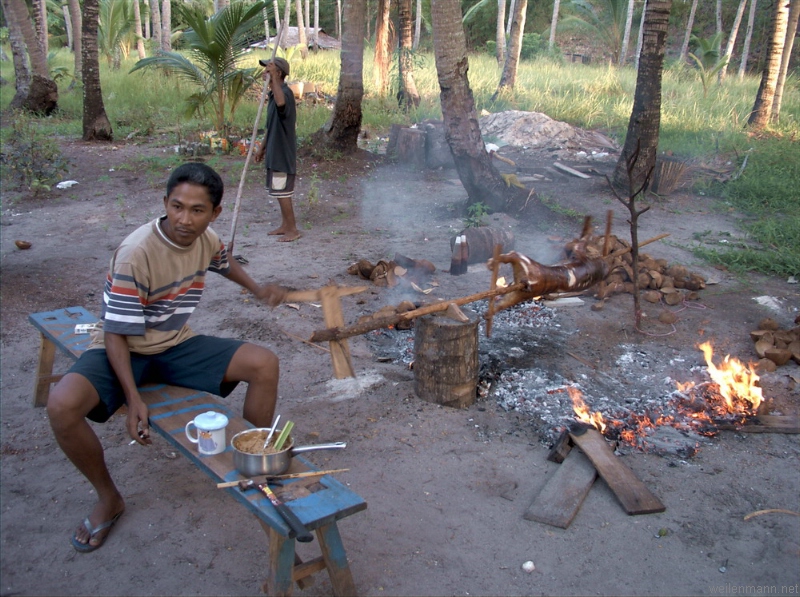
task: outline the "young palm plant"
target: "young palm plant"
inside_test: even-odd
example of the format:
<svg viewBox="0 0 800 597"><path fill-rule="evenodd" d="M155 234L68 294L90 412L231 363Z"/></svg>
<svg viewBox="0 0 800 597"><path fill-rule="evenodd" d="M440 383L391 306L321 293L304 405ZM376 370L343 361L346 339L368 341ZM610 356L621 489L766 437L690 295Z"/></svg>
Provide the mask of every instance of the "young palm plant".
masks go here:
<svg viewBox="0 0 800 597"><path fill-rule="evenodd" d="M114 71L120 68L121 58L127 58L134 38L134 20L132 6L128 0L101 0L98 21L98 47L100 55L106 58L108 64Z"/></svg>
<svg viewBox="0 0 800 597"><path fill-rule="evenodd" d="M699 74L703 88L704 97L706 97L711 80L724 68L728 61L728 57L721 57L721 47L722 31L707 39L692 35L692 40L698 44L697 53L688 53L697 65Z"/></svg>
<svg viewBox="0 0 800 597"><path fill-rule="evenodd" d="M255 27L263 27L263 1L245 7L245 2L235 2L208 18L202 11L190 5L174 5L180 17L190 28L183 33L182 41L189 57L177 52L162 52L138 61L130 72L141 69L156 68L185 79L196 87L197 91L187 98L187 115L204 112L209 104L214 115L214 123L217 131L227 133L227 125L232 121L238 105L262 68L240 68L238 63L248 49L249 35Z"/></svg>
<svg viewBox="0 0 800 597"><path fill-rule="evenodd" d="M620 55L628 3L627 0L603 0L597 3L587 0L572 0L570 6L579 14L566 15L562 18L557 27L560 31L580 30L587 31L594 35L605 44L611 56L614 64L618 64Z"/></svg>

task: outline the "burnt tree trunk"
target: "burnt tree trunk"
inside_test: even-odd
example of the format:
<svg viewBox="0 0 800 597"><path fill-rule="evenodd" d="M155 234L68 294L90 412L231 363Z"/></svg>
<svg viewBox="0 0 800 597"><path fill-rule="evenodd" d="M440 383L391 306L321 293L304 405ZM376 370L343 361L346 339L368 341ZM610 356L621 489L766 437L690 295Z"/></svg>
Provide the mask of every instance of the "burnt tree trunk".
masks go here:
<svg viewBox="0 0 800 597"><path fill-rule="evenodd" d="M432 315L419 318L416 322L414 348L415 359L414 363L415 391L418 397L426 401L463 409L473 404L475 400L479 373L478 344L478 316L469 310L463 310L470 321L463 323L442 315Z"/></svg>

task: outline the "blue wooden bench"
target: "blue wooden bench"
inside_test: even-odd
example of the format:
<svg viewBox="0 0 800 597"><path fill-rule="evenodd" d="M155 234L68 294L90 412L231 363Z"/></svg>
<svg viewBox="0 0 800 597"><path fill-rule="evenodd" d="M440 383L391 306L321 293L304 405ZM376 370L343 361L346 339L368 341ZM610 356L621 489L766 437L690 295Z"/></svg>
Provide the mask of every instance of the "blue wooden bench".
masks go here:
<svg viewBox="0 0 800 597"><path fill-rule="evenodd" d="M311 574L327 569L335 596L355 595L355 588L336 521L365 509L368 505L361 497L329 475L291 480L273 489L310 531L314 531L319 543L321 556L304 563L296 554L293 533L270 501L258 490L241 491L237 486L223 489L256 517L268 537L269 551L266 580L262 588L269 595L291 595L294 581L302 588L312 583ZM189 442L184 432L185 425L198 414L211 410L224 413L229 419L228 437L253 426L231 410L227 404L204 392L169 385L148 385L140 388L142 398L148 404L150 425L192 463L216 482L222 483L246 479L235 469L230 445L223 453L212 456L199 456L196 445ZM90 337L89 333L76 333L76 325L96 323L98 318L80 306L29 315L29 320L41 333L40 354L35 383L34 406L41 407L46 405L51 383L57 382L62 376L53 374L56 347L73 360L88 348ZM308 460L298 456L293 458L289 473L317 470ZM220 491L210 484L210 491Z"/></svg>

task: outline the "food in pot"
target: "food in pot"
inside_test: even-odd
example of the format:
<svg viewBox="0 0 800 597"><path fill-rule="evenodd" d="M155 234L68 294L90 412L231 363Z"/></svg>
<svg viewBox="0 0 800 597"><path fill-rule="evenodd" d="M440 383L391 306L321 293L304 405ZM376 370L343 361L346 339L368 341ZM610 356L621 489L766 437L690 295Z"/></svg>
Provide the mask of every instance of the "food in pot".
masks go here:
<svg viewBox="0 0 800 597"><path fill-rule="evenodd" d="M274 446L276 439L274 436L270 441L270 443L265 449L264 445L270 429L258 429L245 433L241 434L234 438L233 443L234 448L244 453L256 455L267 455L277 453L284 450L276 450ZM285 449L292 446L291 436L283 449Z"/></svg>

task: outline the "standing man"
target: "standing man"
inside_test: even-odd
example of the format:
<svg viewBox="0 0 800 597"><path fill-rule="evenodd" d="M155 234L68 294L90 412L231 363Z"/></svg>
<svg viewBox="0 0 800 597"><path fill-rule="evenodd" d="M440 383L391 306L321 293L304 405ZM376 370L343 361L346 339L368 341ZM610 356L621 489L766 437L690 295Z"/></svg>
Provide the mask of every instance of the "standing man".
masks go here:
<svg viewBox="0 0 800 597"><path fill-rule="evenodd" d="M264 142L254 157L256 163L265 161L266 171L266 186L269 196L277 199L280 207L282 221L280 226L267 234L281 236L280 242L290 242L298 239L302 236L297 228L292 204L296 172L296 108L294 96L285 81L289 74L289 64L285 59L277 57L269 61L260 60L259 64L266 67L265 76L269 76L270 91L267 112L267 128Z"/></svg>
<svg viewBox="0 0 800 597"><path fill-rule="evenodd" d="M275 354L267 348L244 341L196 334L186 323L202 296L207 271L216 272L252 292L256 297L274 307L284 299L286 290L278 285L258 285L235 260L229 260L223 243L209 226L222 211L223 180L211 167L201 163L187 163L174 170L167 183L164 201L165 215L145 224L128 236L113 254L105 283L101 332L51 392L46 409L56 440L65 454L94 487L98 501L71 537L72 546L79 552L89 552L101 547L125 508L125 501L108 472L101 442L88 421L105 422L124 404L128 405L126 425L129 435L141 445L150 444L148 409L137 388L147 382L184 386L222 396L228 396L241 380L248 384L243 407L243 417L258 428L271 426L277 398L279 362Z"/></svg>

